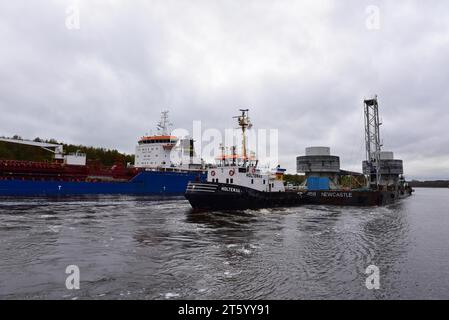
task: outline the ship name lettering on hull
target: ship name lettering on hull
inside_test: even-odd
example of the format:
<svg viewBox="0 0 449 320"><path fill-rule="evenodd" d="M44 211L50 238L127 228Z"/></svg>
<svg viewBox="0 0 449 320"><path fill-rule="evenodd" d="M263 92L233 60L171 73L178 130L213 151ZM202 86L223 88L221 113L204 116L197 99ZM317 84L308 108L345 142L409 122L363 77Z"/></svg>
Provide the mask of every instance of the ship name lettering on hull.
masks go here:
<svg viewBox="0 0 449 320"><path fill-rule="evenodd" d="M241 190L236 188L228 187L221 187L221 190L227 192L241 193Z"/></svg>

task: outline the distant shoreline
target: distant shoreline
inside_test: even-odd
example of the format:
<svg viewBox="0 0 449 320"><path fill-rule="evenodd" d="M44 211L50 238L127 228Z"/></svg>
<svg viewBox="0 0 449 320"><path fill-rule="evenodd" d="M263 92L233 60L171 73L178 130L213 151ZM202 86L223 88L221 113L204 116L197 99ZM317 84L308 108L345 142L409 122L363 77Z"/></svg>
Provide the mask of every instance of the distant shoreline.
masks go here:
<svg viewBox="0 0 449 320"><path fill-rule="evenodd" d="M414 181L410 181L409 184L411 187L418 188L449 188L449 180L445 180L425 181L418 181L412 180Z"/></svg>
<svg viewBox="0 0 449 320"><path fill-rule="evenodd" d="M423 186L411 186L414 188L430 189L446 189L449 187L439 187Z"/></svg>

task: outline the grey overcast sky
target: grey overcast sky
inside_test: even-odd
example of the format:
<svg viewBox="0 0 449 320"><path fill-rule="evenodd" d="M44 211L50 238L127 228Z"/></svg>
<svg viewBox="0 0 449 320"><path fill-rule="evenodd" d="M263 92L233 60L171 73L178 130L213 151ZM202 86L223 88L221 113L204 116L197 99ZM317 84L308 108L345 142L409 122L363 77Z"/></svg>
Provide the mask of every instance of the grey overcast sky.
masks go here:
<svg viewBox="0 0 449 320"><path fill-rule="evenodd" d="M121 0L47 1L2 0L0 7L0 135L51 138L71 143L108 147L132 154L138 137L154 127L162 109L169 109L174 127L191 128L193 120L203 120L203 126L221 129L234 126L231 118L239 107L249 107L255 127L279 129L281 164L294 172L296 156L304 153L305 147L315 145L331 146L333 154L340 155L343 168L360 171L364 152L363 121L363 98L378 94L384 126L381 131L385 149L394 151L397 157L403 159L407 178L449 178L449 1L375 1L315 0L309 1L221 0L157 1ZM73 15L73 4L79 8L79 30Z"/></svg>

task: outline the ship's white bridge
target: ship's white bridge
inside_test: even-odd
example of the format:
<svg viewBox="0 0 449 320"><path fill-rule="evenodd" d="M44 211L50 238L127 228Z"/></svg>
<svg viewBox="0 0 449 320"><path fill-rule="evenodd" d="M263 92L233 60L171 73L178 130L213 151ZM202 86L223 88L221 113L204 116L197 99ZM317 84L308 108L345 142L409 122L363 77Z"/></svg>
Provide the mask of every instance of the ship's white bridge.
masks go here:
<svg viewBox="0 0 449 320"><path fill-rule="evenodd" d="M134 166L138 168L169 168L181 167L186 170L193 169L202 169L202 163L195 156L193 139L185 138L181 138L171 135L168 127L171 125L168 120L168 111L163 111L161 117L161 119L157 126L158 134L154 135L144 136L139 139L136 148Z"/></svg>
<svg viewBox="0 0 449 320"><path fill-rule="evenodd" d="M169 135L165 136L149 136L143 137L139 140L136 148L135 163L135 167L158 167L162 166L171 165L170 159L170 155L171 151L176 145L178 141L177 137Z"/></svg>

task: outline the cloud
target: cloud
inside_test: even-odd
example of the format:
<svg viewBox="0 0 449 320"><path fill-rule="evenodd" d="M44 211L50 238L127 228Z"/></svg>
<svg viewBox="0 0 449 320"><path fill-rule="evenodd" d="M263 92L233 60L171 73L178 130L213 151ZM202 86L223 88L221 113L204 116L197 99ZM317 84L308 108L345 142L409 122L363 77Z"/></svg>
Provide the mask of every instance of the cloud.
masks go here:
<svg viewBox="0 0 449 320"><path fill-rule="evenodd" d="M419 1L396 2L388 1L238 1L234 0L210 1L38 1L1 2L0 7L0 135L20 134L25 137L51 137L68 142L116 148L131 153L138 137L153 128L162 109L170 109L174 127L191 128L193 120L202 120L203 126L221 129L234 126L232 118L240 107L250 107L255 127L279 129L281 163L291 171L295 171L295 157L304 153L305 147L313 145L331 145L333 153L341 156L343 168L360 171L364 152L362 99L378 93L384 125L381 131L385 146L403 159L409 178L449 178L449 135L444 133L449 125L447 84L449 79L449 20L445 17L449 4L436 0L431 7ZM80 7L80 30L66 29L67 8L75 3ZM366 24L368 5L378 5L380 16L380 30L368 30Z"/></svg>

